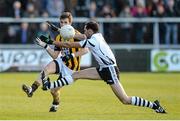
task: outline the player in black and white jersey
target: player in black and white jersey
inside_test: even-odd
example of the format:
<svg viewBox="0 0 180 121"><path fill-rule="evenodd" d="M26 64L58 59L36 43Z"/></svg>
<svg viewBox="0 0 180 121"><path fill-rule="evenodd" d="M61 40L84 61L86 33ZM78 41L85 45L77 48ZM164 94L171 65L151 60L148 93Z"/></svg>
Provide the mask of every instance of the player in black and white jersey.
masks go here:
<svg viewBox="0 0 180 121"><path fill-rule="evenodd" d="M110 48L105 41L101 33L98 33L99 27L98 23L93 21L87 22L84 28L84 32L87 37L87 39L79 42L63 42L65 43L53 41L51 42L48 42L60 47L73 48L71 47L77 48L81 47L82 48L86 47L90 49L89 50L94 56L99 65L99 67L95 68L89 68L82 70L78 72L74 72L73 75L68 75L65 77L59 80L50 83L49 81L45 80L43 80L43 88L50 89L54 88L59 87L73 83L73 80L80 79L88 79L103 80L108 84L109 84L114 93L123 104L129 105L133 105L145 107L148 107L155 110L158 113L166 113L164 109L160 106L159 101L155 100L157 101L152 102L136 96L128 96L125 91L122 85L119 81L119 72L118 68L116 64L116 60ZM36 41L41 41L38 37Z"/></svg>

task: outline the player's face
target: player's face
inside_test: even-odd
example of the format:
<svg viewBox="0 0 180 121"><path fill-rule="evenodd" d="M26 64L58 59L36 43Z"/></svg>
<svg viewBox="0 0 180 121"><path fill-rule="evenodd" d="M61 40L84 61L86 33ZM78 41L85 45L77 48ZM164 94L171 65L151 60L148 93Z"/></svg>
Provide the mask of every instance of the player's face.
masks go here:
<svg viewBox="0 0 180 121"><path fill-rule="evenodd" d="M90 38L92 36L93 32L91 29L89 29L87 30L85 25L84 30L84 34L88 37L86 38Z"/></svg>
<svg viewBox="0 0 180 121"><path fill-rule="evenodd" d="M60 27L64 26L65 25L71 25L71 23L70 23L68 18L64 18L66 19L60 19Z"/></svg>

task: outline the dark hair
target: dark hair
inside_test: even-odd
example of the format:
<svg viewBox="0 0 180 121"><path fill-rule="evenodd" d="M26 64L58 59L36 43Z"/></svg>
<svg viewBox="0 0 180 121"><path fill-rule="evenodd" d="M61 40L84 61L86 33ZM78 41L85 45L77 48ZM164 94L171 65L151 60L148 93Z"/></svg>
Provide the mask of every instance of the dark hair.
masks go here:
<svg viewBox="0 0 180 121"><path fill-rule="evenodd" d="M90 29L92 29L94 33L97 33L99 30L99 24L95 21L90 21L85 24L87 30Z"/></svg>
<svg viewBox="0 0 180 121"><path fill-rule="evenodd" d="M68 18L70 23L72 23L73 19L72 14L69 12L63 12L60 17L60 19L64 19Z"/></svg>

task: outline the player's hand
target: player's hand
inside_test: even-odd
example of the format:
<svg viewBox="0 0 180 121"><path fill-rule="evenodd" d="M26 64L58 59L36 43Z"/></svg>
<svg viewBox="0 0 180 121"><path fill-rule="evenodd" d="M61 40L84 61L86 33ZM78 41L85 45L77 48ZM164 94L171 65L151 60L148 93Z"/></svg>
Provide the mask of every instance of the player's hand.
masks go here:
<svg viewBox="0 0 180 121"><path fill-rule="evenodd" d="M60 31L60 28L56 26L49 21L46 21L46 22L50 28L54 31Z"/></svg>
<svg viewBox="0 0 180 121"><path fill-rule="evenodd" d="M74 58L74 54L69 54L67 55L66 55L62 57L61 57L63 62L68 62L69 60Z"/></svg>
<svg viewBox="0 0 180 121"><path fill-rule="evenodd" d="M52 41L50 37L51 36L47 37L43 35L42 34L39 38L40 40L48 44L52 44L53 43L53 39Z"/></svg>
<svg viewBox="0 0 180 121"><path fill-rule="evenodd" d="M37 37L35 41L36 44L44 48L47 48L47 44L45 42L41 41L41 39Z"/></svg>

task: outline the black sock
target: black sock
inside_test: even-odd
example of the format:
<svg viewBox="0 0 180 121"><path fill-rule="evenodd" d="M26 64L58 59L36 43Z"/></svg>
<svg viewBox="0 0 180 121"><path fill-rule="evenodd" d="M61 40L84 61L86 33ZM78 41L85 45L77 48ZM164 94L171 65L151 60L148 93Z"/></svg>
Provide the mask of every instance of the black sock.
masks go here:
<svg viewBox="0 0 180 121"><path fill-rule="evenodd" d="M51 104L55 105L59 105L59 102L53 101L53 103Z"/></svg>
<svg viewBox="0 0 180 121"><path fill-rule="evenodd" d="M31 87L32 89L31 93L32 92L35 92L39 86L40 85L38 85L35 83L33 83Z"/></svg>

